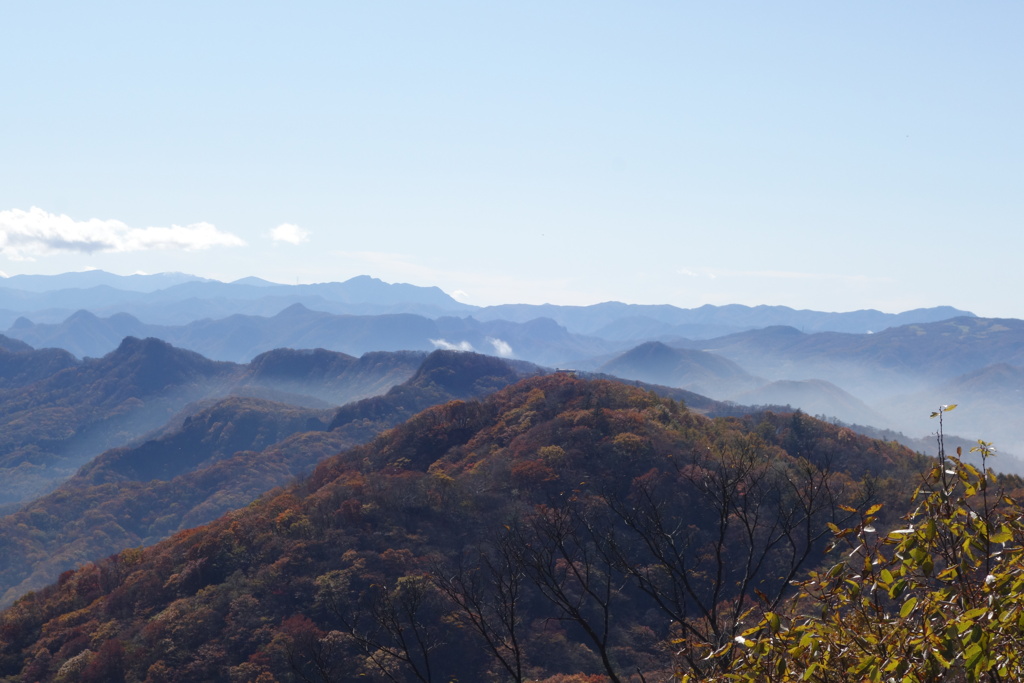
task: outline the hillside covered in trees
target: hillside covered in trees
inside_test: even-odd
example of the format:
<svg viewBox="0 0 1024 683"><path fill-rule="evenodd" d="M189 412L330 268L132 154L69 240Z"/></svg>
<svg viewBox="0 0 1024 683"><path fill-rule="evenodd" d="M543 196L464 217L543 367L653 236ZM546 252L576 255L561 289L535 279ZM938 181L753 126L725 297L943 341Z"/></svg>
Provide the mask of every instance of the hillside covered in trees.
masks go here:
<svg viewBox="0 0 1024 683"><path fill-rule="evenodd" d="M0 475L6 484L0 492L0 512L12 512L74 474L77 469L108 449L130 445L175 419L182 419L200 403L229 396L249 396L311 408L329 408L381 393L411 378L427 354L414 352L368 353L359 358L320 349L299 350L279 349L262 354L246 365L214 361L153 338L141 339L126 337L115 350L100 358L79 359L56 349L37 350L0 341Z"/></svg>
<svg viewBox="0 0 1024 683"><path fill-rule="evenodd" d="M54 582L62 571L127 548L153 543L183 529L206 523L313 469L321 459L368 440L430 406L452 400L481 397L534 371L530 366L476 354L436 351L421 360L412 377L382 394L334 408L305 408L242 395L198 404L143 442L104 451L53 491L0 518L0 608L8 605L21 594ZM281 350L262 355L246 368L235 390L248 391L284 387L293 389L286 397L313 399L311 392L327 389L344 396L346 378L365 389L389 376L405 365L407 354L368 354L358 360L326 350L307 353ZM134 366L132 374L160 372L161 367L142 361ZM111 390L130 392L132 384L110 381ZM152 344L173 354L179 352L155 340ZM91 393L88 386L81 393L87 406ZM181 352L185 359L198 355Z"/></svg>
<svg viewBox="0 0 1024 683"><path fill-rule="evenodd" d="M24 597L0 615L0 681L387 681L663 680L679 671L708 673L722 661L707 659L789 599L796 581L821 565L834 529L854 523L872 506L878 524L897 524L911 491L922 479L927 460L894 443L872 440L797 413L710 419L637 387L558 374L523 380L484 399L452 402L428 409L369 443L326 459L306 478L202 527L182 532L150 548L126 550L61 576L58 583Z"/></svg>

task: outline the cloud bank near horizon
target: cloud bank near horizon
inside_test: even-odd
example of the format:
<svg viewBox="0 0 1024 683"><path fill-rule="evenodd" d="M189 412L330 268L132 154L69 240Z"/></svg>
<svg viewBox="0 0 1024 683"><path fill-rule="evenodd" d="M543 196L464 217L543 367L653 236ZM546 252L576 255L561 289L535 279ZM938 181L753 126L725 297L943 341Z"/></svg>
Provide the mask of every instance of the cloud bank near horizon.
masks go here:
<svg viewBox="0 0 1024 683"><path fill-rule="evenodd" d="M16 209L0 211L0 254L14 260L27 260L62 252L73 252L89 254L100 252L135 252L139 251L179 249L192 251L220 247L244 246L246 242L236 235L218 230L213 224L203 222L182 226L133 228L120 221L112 219L93 219L78 221L66 215L52 214L36 206L27 211Z"/></svg>

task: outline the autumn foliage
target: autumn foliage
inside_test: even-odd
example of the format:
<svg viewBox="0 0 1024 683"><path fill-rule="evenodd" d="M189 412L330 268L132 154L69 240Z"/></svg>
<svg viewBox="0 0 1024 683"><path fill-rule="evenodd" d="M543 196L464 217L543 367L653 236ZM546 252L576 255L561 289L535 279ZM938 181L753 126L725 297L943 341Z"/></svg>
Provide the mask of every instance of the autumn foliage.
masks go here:
<svg viewBox="0 0 1024 683"><path fill-rule="evenodd" d="M369 443L324 460L307 478L210 523L146 549L127 550L63 575L58 583L23 598L0 615L0 681L348 681L546 681L550 683L661 680L683 673L699 677L716 675L748 657L736 638L753 639L751 628L789 610L796 583L824 567L835 531L877 516L875 523L896 523L927 462L898 445L871 440L802 415L765 413L744 418L708 419L675 402L626 385L555 375L525 380L480 401L455 401L427 410Z"/></svg>
<svg viewBox="0 0 1024 683"><path fill-rule="evenodd" d="M800 590L781 610L763 613L752 626L710 656L721 663L718 674L698 679L716 681L811 681L817 683L868 681L987 683L1024 680L1024 509L1007 488L1019 488L1019 477L997 477L988 466L994 452L992 445L979 440L980 468L964 461L962 450L946 455L939 430L939 455L912 496L915 507L897 527L886 528L876 519L883 506L876 503L861 514L852 527L834 527L833 553L823 567L798 583ZM940 417L956 406L942 406L932 417ZM682 681L699 680L685 673Z"/></svg>

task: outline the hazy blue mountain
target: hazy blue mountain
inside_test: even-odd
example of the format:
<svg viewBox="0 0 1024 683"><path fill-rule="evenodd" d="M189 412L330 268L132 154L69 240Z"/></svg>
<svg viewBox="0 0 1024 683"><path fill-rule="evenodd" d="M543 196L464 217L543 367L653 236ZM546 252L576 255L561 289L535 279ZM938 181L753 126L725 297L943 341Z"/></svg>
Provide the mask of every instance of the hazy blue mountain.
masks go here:
<svg viewBox="0 0 1024 683"><path fill-rule="evenodd" d="M26 318L19 318L9 330L10 334L36 348L56 347L64 349L79 357L96 357L104 355L117 348L125 337L162 337L153 326L145 325L129 314L120 313L103 319L86 310L79 310L60 323L52 324L34 324Z"/></svg>
<svg viewBox="0 0 1024 683"><path fill-rule="evenodd" d="M368 276L358 276L342 282L294 285L275 284L260 280L248 278L230 283L211 281L190 281L154 292L148 298L152 301L176 301L192 298L223 298L243 300L275 296L318 297L328 301L343 303L370 303L380 306L391 306L414 303L425 306L455 311L469 308L453 299L436 287L422 287L406 284L390 284Z"/></svg>
<svg viewBox="0 0 1024 683"><path fill-rule="evenodd" d="M774 327L734 334L710 340L689 342L688 347L712 351L733 360L752 373L772 379L822 378L871 401L876 397L928 387L938 382L996 363L1024 365L1024 321L1012 319L993 319L963 317L940 322L908 325L888 329L876 334L862 335L829 332L805 334L793 328Z"/></svg>
<svg viewBox="0 0 1024 683"><path fill-rule="evenodd" d="M652 383L684 388L709 397L721 400L761 385L764 381L755 378L734 362L711 353L696 350L672 348L660 342L646 342L600 366L599 371L618 377Z"/></svg>
<svg viewBox="0 0 1024 683"><path fill-rule="evenodd" d="M943 404L957 404L957 409L945 417L946 430L964 436L970 436L974 446L978 438L995 443L999 450L1024 456L1024 432L1021 428L1021 417L1024 413L1024 368L1006 363L995 363L955 377L936 382L922 390L895 395L879 402L879 409L905 423L916 424L919 432L934 431L936 427L922 408L936 409ZM1024 466L1017 462L1013 468L1024 473ZM1010 464L996 460L996 467Z"/></svg>
<svg viewBox="0 0 1024 683"><path fill-rule="evenodd" d="M935 321L972 314L945 306L890 315L872 310L838 313L798 310L783 306L703 306L688 310L669 305L637 305L609 302L588 306L568 306L512 304L480 308L460 303L436 287L421 287L408 284L389 284L368 276L358 276L342 282L296 285L278 284L250 276L228 284L177 273L121 277L100 271L49 276L17 276L0 281L0 324L11 321L14 313L26 315L37 322L57 322L74 310L85 309L103 317L124 311L152 324L180 325L205 318L221 318L233 314L270 316L295 303L334 314L365 315L410 313L431 318L470 315L481 321L505 320L521 324L537 318L551 319L574 334L598 337L615 342L669 341L681 338L706 338L773 325L789 325L808 333L827 330L857 333L876 332L895 325Z"/></svg>
<svg viewBox="0 0 1024 683"><path fill-rule="evenodd" d="M685 309L667 305L641 305L607 302L590 306L568 306L511 304L487 307L474 312L474 317L484 320L501 319L520 322L542 316L552 319L573 332L616 340L651 339L650 332L656 330L660 340L675 337L708 338L734 332L781 325L794 327L806 333L833 331L856 333L877 332L890 327L913 323L934 322L973 314L950 307L918 309L897 314L889 314L871 310L836 313L794 309L784 306L705 305L694 309Z"/></svg>
<svg viewBox="0 0 1024 683"><path fill-rule="evenodd" d="M621 344L573 333L550 319L534 319L524 323L456 317L431 318L409 314L364 316L338 315L311 310L298 303L271 317L235 315L220 319L198 321L182 326L149 326L124 313L103 319L82 310L58 325L35 324L20 319L7 333L36 347L54 346L67 349L80 356L101 356L116 347L124 336L155 336L213 359L246 362L266 351L277 348L323 348L358 356L372 350L395 351L401 350L426 351L441 348L469 350L519 358L551 367L574 367L579 359L605 357L599 364L581 367L598 369L615 355ZM870 335L830 332L807 334L791 327L776 326L705 340L679 342L678 347L710 352L738 364L746 373L772 380L823 378L870 402L884 396L926 388L940 381L995 363L1024 364L1024 321L966 317L948 321L901 326ZM647 379L670 385L676 380L642 374ZM713 394L722 395L705 383L700 386ZM657 374L669 373L663 367Z"/></svg>
<svg viewBox="0 0 1024 683"><path fill-rule="evenodd" d="M234 315L224 319L199 321L177 328L164 328L160 333L182 347L195 349L210 357L244 361L268 350L281 347L300 348L325 348L358 356L368 351L429 350L435 348L429 340L440 335L436 322L428 318L407 314L367 316L348 316L312 311L297 303L272 317Z"/></svg>
<svg viewBox="0 0 1024 683"><path fill-rule="evenodd" d="M616 319L590 333L597 337L630 344L639 340L656 340L670 343L679 340L706 339L730 334L745 329L730 325L692 323L674 325L648 316L633 316Z"/></svg>
<svg viewBox="0 0 1024 683"><path fill-rule="evenodd" d="M744 405L780 405L802 410L807 414L838 418L843 422L876 426L880 428L887 428L894 424L891 419L873 410L863 402L830 382L812 379L810 380L781 380L769 383L755 389L735 394L729 397L734 401Z"/></svg>
<svg viewBox="0 0 1024 683"><path fill-rule="evenodd" d="M178 300L155 301L150 298L117 305L95 307L91 310L102 317L120 312L128 313L149 323L163 325L183 325L205 319L218 319L238 314L270 317L293 305L298 304L317 311L341 315L378 315L407 313L434 318L460 312L446 307L427 306L413 302L405 303L343 302L329 300L319 295L282 291L265 286L266 296L246 298L206 297L200 295ZM63 315L55 318L57 310L51 309L46 321L56 322L64 319L69 312L65 310Z"/></svg>
<svg viewBox="0 0 1024 683"><path fill-rule="evenodd" d="M480 322L472 318L443 317L434 319L412 314L396 314L361 316L334 314L311 310L300 304L295 304L273 316L232 315L225 318L201 320L179 326L146 325L127 313L101 318L81 310L59 324L34 324L22 318L7 331L9 335L37 347L53 346L69 350L79 356L100 356L116 348L123 336L156 337L214 359L246 362L263 352L279 348L323 348L358 356L371 351L429 351L439 348L456 348L519 358L545 365L560 366L568 359L598 355L613 350L615 345L599 339L572 334L551 320L537 319L522 323L499 321Z"/></svg>
<svg viewBox="0 0 1024 683"><path fill-rule="evenodd" d="M458 302L436 287L422 287L406 284L390 284L368 276L358 276L343 282L296 285L278 284L252 277L226 283L178 274L122 277L99 271L48 276L17 276L0 281L0 308L8 317L15 313L32 317L42 314L47 322L61 319L73 310L84 309L103 316L124 311L154 324L181 324L209 317L222 317L234 313L272 315L295 303L301 303L334 313L363 314L412 313L434 317L442 315L463 314L476 309Z"/></svg>
<svg viewBox="0 0 1024 683"><path fill-rule="evenodd" d="M230 283L231 284L238 285L259 286L270 287L277 286L277 284L254 276L248 276L250 277L241 278Z"/></svg>
<svg viewBox="0 0 1024 683"><path fill-rule="evenodd" d="M958 403L961 407L947 422L947 433L974 440L984 438L1011 452L1024 453L1024 434L1017 419L1024 407L1020 397L1024 384L1017 369L1024 365L1024 320L964 317L941 322L907 325L868 335L833 333L804 334L794 328L774 327L688 343L692 346L727 357L754 374L774 380L821 379L833 383L867 404L887 421L868 422L866 417L852 419L862 424L887 424L916 438L936 430L928 415L942 404ZM733 400L744 401L752 397L736 396Z"/></svg>
<svg viewBox="0 0 1024 683"><path fill-rule="evenodd" d="M138 274L122 276L99 270L91 270L51 275L42 275L24 274L11 276L0 280L0 287L33 292L46 292L70 289L86 289L104 285L115 289L139 292L151 292L187 282L198 281L210 281L197 276L181 273Z"/></svg>
<svg viewBox="0 0 1024 683"><path fill-rule="evenodd" d="M94 287L36 291L14 289L4 286L0 286L0 308L30 315L37 311L62 311L84 309L90 310L113 307L120 311L134 302L143 301L150 295L146 293L128 290L116 289L108 285L99 285ZM7 285L5 281L0 281L0 285Z"/></svg>
<svg viewBox="0 0 1024 683"><path fill-rule="evenodd" d="M61 308L47 308L49 309L20 310L0 309L0 329L9 329L21 320L28 324L45 323L52 324L61 322L74 313L75 309Z"/></svg>
<svg viewBox="0 0 1024 683"><path fill-rule="evenodd" d="M780 306L703 306L692 309L607 302L591 306L507 305L481 308L462 304L435 287L389 284L365 275L334 283L287 285L250 277L227 284L180 274L121 277L97 271L56 276L19 276L0 281L0 322L9 321L8 336L33 346L65 349L80 357L101 357L117 348L124 336L155 337L213 359L243 363L276 348L325 349L358 358L372 351L461 349L527 360L546 366L597 370L667 385L682 385L722 398L755 388L746 377L775 381L824 380L872 406L889 405L898 396L928 396L942 388L941 383L994 364L1024 367L1024 321L983 319L947 306L888 314L872 310L837 313L801 310ZM651 341L692 354L686 372L677 360L652 369L605 366L630 349ZM310 406L324 405L330 398L292 392L290 388L254 385L246 389L251 395ZM701 366L696 352L707 352L736 364L737 368ZM26 382L47 369L44 363L19 374L8 369L9 382Z"/></svg>

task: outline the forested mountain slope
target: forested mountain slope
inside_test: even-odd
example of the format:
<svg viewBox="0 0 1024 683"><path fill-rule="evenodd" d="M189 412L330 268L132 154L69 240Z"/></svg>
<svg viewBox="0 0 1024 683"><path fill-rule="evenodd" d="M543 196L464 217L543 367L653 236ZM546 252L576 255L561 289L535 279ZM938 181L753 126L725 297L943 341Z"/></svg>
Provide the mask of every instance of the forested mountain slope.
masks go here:
<svg viewBox="0 0 1024 683"><path fill-rule="evenodd" d="M0 389L17 388L43 379L59 371L77 364L77 360L70 352L60 349L52 348L36 350L24 342L0 336Z"/></svg>
<svg viewBox="0 0 1024 683"><path fill-rule="evenodd" d="M0 519L0 605L55 580L62 571L126 548L155 542L179 530L205 523L307 473L323 458L370 439L430 406L454 399L479 397L512 383L531 370L525 366L517 368L503 360L471 354L438 351L425 358L412 378L385 394L329 410L313 410L251 398L231 397L187 416L179 426L135 447L112 449L98 456L53 492Z"/></svg>
<svg viewBox="0 0 1024 683"><path fill-rule="evenodd" d="M0 506L27 500L39 494L99 453L161 425L188 403L222 390L239 371L235 365L210 361L194 353L178 350L161 341L129 338L115 351L103 358L76 363L36 381L6 390L0 396L0 475L6 484L0 495Z"/></svg>
<svg viewBox="0 0 1024 683"><path fill-rule="evenodd" d="M619 383L586 381L561 373L522 381L479 401L457 401L429 409L371 442L326 460L304 481L208 524L143 550L129 550L60 577L60 583L25 597L0 615L0 681L411 681L556 680L562 674L603 675L612 680L662 680L675 668L677 655L696 662L744 629L748 607L765 609L786 594L790 581L818 562L832 522L842 523L868 504L902 499L924 465L922 458L893 443L873 441L799 414L712 420L692 413L679 403ZM884 510L891 520L900 513L895 503Z"/></svg>
<svg viewBox="0 0 1024 683"><path fill-rule="evenodd" d="M258 357L249 365L213 361L159 340L128 337L111 353L101 358L76 359L63 351L52 349L0 352L0 478L5 482L0 492L0 511L9 511L43 493L73 474L77 468L107 449L127 445L174 419L181 420L208 400L233 395L253 396L310 407L327 408L379 393L412 377L427 354L407 352L365 354L362 358L321 350L275 350Z"/></svg>

